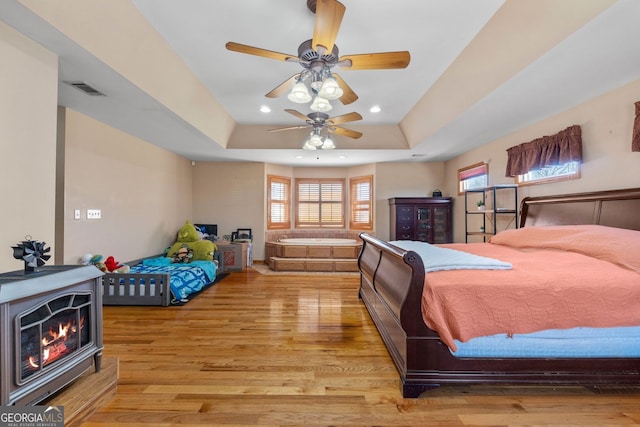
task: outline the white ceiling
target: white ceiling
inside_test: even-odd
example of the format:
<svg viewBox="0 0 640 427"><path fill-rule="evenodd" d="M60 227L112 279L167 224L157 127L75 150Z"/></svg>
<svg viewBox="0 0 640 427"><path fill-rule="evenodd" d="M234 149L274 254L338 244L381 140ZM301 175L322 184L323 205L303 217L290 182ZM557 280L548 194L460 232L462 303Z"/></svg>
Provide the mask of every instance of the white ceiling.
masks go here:
<svg viewBox="0 0 640 427"><path fill-rule="evenodd" d="M336 70L360 97L355 103L345 106L334 100L331 117L357 110L364 120L342 125L365 133L354 150L352 142L336 137L337 150L309 153L300 149L240 148L223 148L202 134L26 8L17 0L2 0L0 19L60 55L60 80L83 80L107 93L107 98L97 100L61 83L59 93L60 103L193 160L258 161L304 166L351 165L375 162L445 160L620 86L640 78L640 51L636 41L640 39L640 0L620 0L518 72L415 145L398 148L398 144L367 150L367 132L376 133L377 126L399 125L505 2L501 0L396 0L392 1L342 0L347 9L336 40L341 55L406 50L411 53L411 64L404 70ZM270 128L297 125L302 122L282 110L290 107L307 115L309 106L290 103L286 98L270 99L265 94L300 70L299 65L225 50L225 43L231 41L297 56L298 44L312 37L314 16L306 7L306 0L131 0L208 89L240 127L261 125ZM462 86L474 85L476 77L470 69ZM374 104L383 108L377 115L368 111ZM259 110L263 104L273 111L266 115ZM301 147L307 132L298 131Z"/></svg>

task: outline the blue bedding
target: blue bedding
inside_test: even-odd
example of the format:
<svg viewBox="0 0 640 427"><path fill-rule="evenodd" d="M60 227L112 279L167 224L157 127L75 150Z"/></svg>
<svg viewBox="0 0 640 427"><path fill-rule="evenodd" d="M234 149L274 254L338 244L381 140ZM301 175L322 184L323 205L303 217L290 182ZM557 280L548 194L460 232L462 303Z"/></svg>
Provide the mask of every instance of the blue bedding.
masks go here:
<svg viewBox="0 0 640 427"><path fill-rule="evenodd" d="M171 263L171 259L166 257L144 259L142 263L131 267L130 273L170 273L170 289L173 296L173 302L177 301L186 300L189 295L199 291L206 285L214 281L216 276L216 265L210 261L193 261L187 264L179 264Z"/></svg>
<svg viewBox="0 0 640 427"><path fill-rule="evenodd" d="M473 338L466 342L456 341L457 351L451 353L457 357L507 358L511 357L528 358L534 357L588 358L627 358L640 357L640 326L600 328L579 327L565 330L547 330L526 334L514 334L510 336L503 334Z"/></svg>

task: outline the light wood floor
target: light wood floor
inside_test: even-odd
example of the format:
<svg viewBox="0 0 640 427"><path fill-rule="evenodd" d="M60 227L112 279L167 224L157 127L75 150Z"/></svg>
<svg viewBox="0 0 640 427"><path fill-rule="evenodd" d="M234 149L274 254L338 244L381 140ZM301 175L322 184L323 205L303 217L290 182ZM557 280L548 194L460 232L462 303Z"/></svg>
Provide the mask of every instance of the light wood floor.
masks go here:
<svg viewBox="0 0 640 427"><path fill-rule="evenodd" d="M216 425L307 426L349 425L462 426L640 425L640 391L627 389L596 393L585 388L493 387L445 387L425 393L420 399L402 399L399 390L397 372L366 310L358 299L358 277L323 276L263 275L250 270L245 273L234 273L182 307L105 307L104 316L105 355L118 357L120 371L116 397L88 418L84 426L212 426Z"/></svg>

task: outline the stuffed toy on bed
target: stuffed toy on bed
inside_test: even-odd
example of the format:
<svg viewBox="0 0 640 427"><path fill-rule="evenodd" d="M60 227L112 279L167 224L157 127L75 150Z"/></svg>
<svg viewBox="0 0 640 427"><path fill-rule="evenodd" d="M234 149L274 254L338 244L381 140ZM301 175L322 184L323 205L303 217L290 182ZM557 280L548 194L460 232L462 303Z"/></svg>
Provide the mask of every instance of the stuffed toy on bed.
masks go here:
<svg viewBox="0 0 640 427"><path fill-rule="evenodd" d="M117 262L113 256L109 256L105 261L103 256L99 254L91 256L88 263L95 266L103 272L107 273L111 272L122 273L127 273L130 271L130 267L128 265ZM83 256L83 262L85 257Z"/></svg>
<svg viewBox="0 0 640 427"><path fill-rule="evenodd" d="M172 258L172 263L188 263L192 261L193 255L193 250L188 247L186 243L183 243L181 248L176 251Z"/></svg>
<svg viewBox="0 0 640 427"><path fill-rule="evenodd" d="M127 273L131 270L129 266L125 264L121 264L117 261L115 259L113 256L108 256L104 263L104 264L108 272Z"/></svg>
<svg viewBox="0 0 640 427"><path fill-rule="evenodd" d="M96 266L100 271L107 272L107 269L105 265L103 260L104 258L102 255L98 254L91 256L90 261L89 259L89 264Z"/></svg>
<svg viewBox="0 0 640 427"><path fill-rule="evenodd" d="M182 262L187 262L199 260L205 260L212 261L216 246L211 240L199 240L198 233L194 225L191 222L187 221L180 229L177 234L177 241L169 249L166 255L168 257L174 259L181 249L186 248L191 251L191 257L186 261L179 261Z"/></svg>

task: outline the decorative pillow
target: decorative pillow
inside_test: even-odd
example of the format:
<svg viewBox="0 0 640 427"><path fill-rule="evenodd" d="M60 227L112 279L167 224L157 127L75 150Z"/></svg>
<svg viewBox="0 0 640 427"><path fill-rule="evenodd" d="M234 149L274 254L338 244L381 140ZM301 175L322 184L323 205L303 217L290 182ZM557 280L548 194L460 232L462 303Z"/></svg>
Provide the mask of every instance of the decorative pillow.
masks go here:
<svg viewBox="0 0 640 427"><path fill-rule="evenodd" d="M177 238L177 242L194 242L199 240L197 231L194 225L187 220L183 226L179 230Z"/></svg>
<svg viewBox="0 0 640 427"><path fill-rule="evenodd" d="M607 261L640 273L640 231L617 228L591 224L589 225L571 225L528 227L505 230L491 237L490 243L508 246L516 248L532 248L561 250L574 252Z"/></svg>
<svg viewBox="0 0 640 427"><path fill-rule="evenodd" d="M216 245L212 242L208 240L200 240L193 242L177 242L171 247L167 253L167 257L173 258L179 250L185 246L192 251L192 256L191 261L202 260L209 261L213 261L213 254L216 249Z"/></svg>

